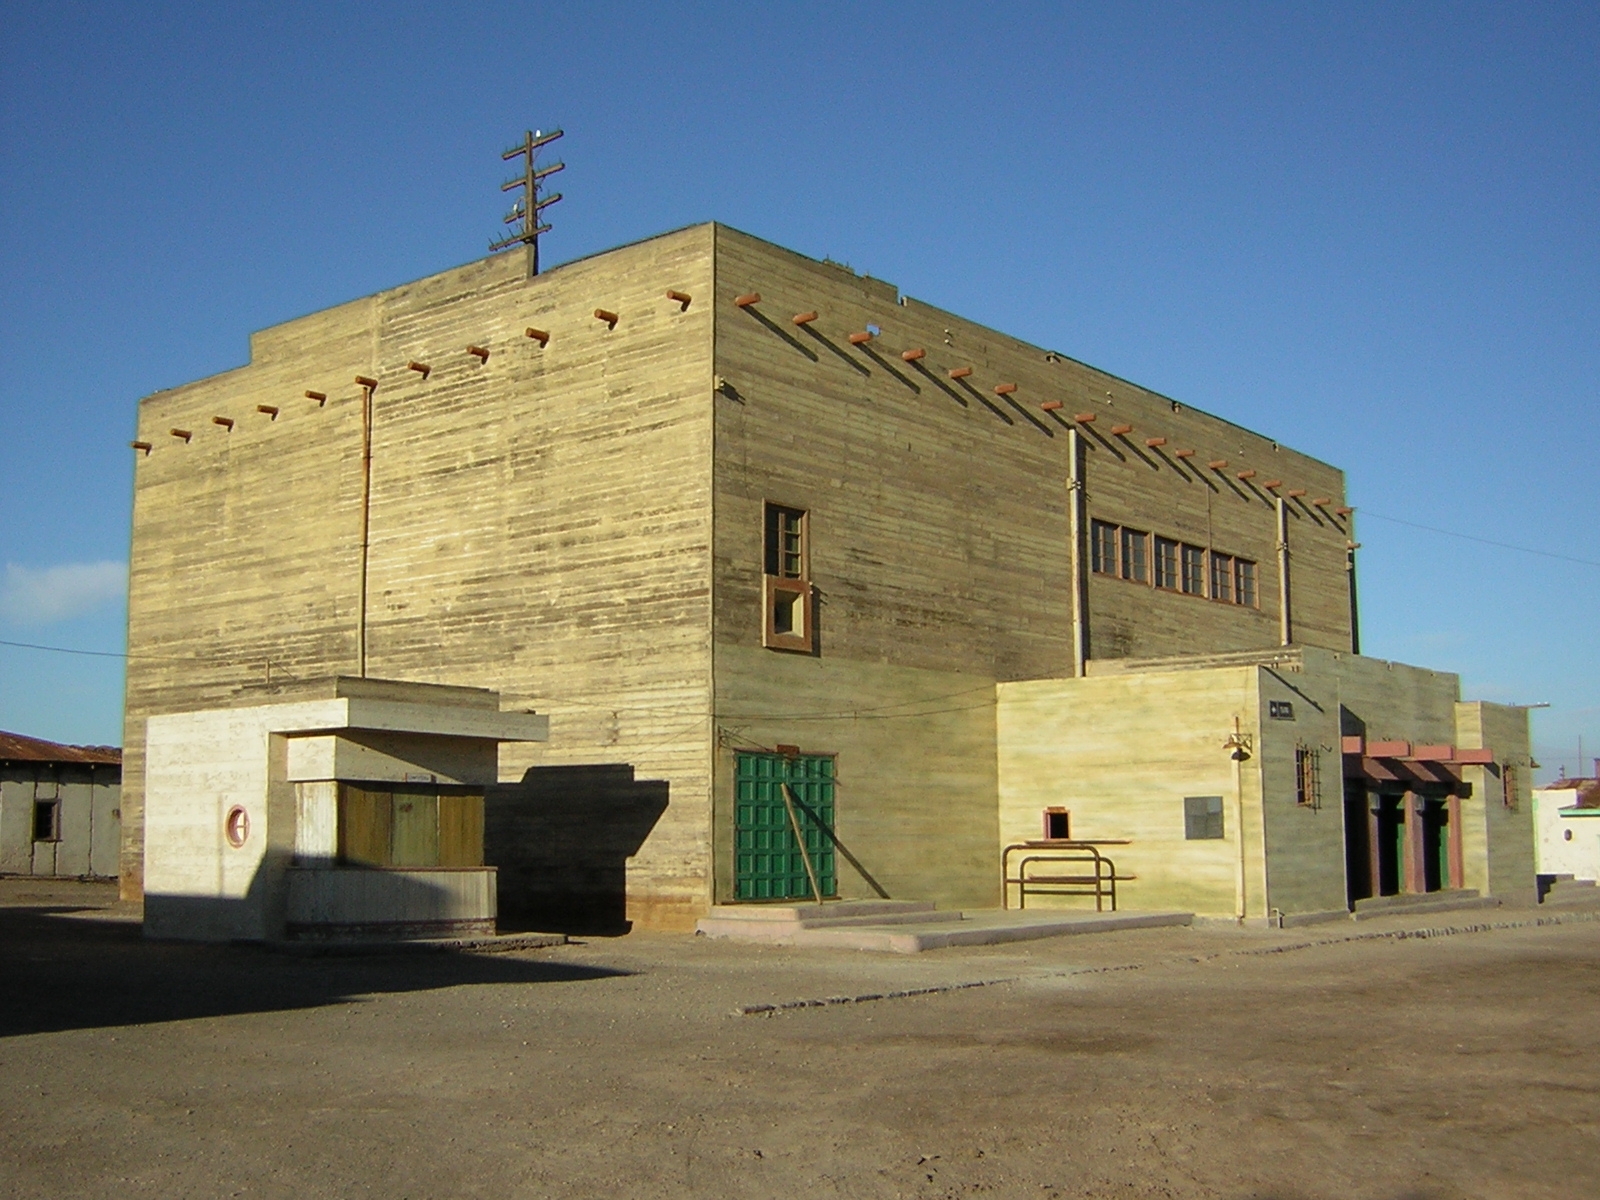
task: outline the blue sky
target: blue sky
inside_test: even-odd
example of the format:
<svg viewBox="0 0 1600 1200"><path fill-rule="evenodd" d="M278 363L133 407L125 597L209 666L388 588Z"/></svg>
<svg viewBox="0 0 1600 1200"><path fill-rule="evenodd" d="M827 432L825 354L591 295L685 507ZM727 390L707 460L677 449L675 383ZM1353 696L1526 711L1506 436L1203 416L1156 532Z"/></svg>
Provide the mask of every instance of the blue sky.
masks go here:
<svg viewBox="0 0 1600 1200"><path fill-rule="evenodd" d="M1079 358L1275 437L1346 469L1360 537L1364 651L1461 673L1469 696L1553 705L1535 715L1536 752L1549 773L1600 752L1596 434L1600 365L1600 9L1592 4L765 6L13 3L0 16L0 441L0 639L109 653L101 658L0 646L0 727L61 740L119 742L132 422L141 395L243 363L250 331L481 256L504 210L499 152L527 127L565 127L548 264L709 218L891 280L907 293Z"/></svg>

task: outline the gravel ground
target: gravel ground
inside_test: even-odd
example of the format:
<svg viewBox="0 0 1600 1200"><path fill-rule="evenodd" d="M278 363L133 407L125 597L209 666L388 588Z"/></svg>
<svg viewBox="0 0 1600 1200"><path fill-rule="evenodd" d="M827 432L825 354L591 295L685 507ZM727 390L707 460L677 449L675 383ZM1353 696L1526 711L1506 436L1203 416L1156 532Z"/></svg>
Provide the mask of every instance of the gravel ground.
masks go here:
<svg viewBox="0 0 1600 1200"><path fill-rule="evenodd" d="M520 953L299 957L256 948L151 944L105 885L0 880L0 1193L19 1196L450 1196L1243 1197L1429 1200L1458 1197L1594 1197L1600 1190L1600 923L1593 914L1501 909L1276 931L1157 929L903 956L742 946L651 934Z"/></svg>

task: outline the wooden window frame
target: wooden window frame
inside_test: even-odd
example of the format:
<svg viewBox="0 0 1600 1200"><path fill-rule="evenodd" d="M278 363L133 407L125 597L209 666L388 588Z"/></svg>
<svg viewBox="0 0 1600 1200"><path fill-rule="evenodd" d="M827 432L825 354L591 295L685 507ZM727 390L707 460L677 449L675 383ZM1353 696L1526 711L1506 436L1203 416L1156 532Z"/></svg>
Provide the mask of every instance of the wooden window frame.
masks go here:
<svg viewBox="0 0 1600 1200"><path fill-rule="evenodd" d="M769 649L808 654L815 653L814 589L810 581L810 543L809 510L766 500L763 506L762 645ZM799 538L798 571L792 570L783 541L786 534L782 518L787 515L796 518Z"/></svg>
<svg viewBox="0 0 1600 1200"><path fill-rule="evenodd" d="M1258 564L1254 561L1235 556L1234 561L1234 603L1239 606L1255 609L1259 609ZM1250 584L1247 590L1244 585L1247 579Z"/></svg>
<svg viewBox="0 0 1600 1200"><path fill-rule="evenodd" d="M810 540L809 533L809 510L768 501L763 505L763 551L764 573L775 578L791 580L809 580L809 565ZM789 570L783 540L786 532L781 524L784 514L797 518L800 547L797 554L799 565L797 570Z"/></svg>
<svg viewBox="0 0 1600 1200"><path fill-rule="evenodd" d="M1091 570L1094 574L1118 575L1118 554L1119 528L1116 524L1095 518L1091 520L1090 530Z"/></svg>
<svg viewBox="0 0 1600 1200"><path fill-rule="evenodd" d="M1210 563L1210 598L1217 601L1230 604L1234 603L1234 570L1235 556L1212 550L1209 555Z"/></svg>
<svg viewBox="0 0 1600 1200"><path fill-rule="evenodd" d="M1179 556L1179 589L1183 594L1203 597L1208 595L1206 558L1208 554L1203 547L1188 543L1180 543Z"/></svg>
<svg viewBox="0 0 1600 1200"><path fill-rule="evenodd" d="M1179 592L1180 572L1180 542L1157 534L1153 538L1154 552L1152 559L1152 576L1153 586L1161 590Z"/></svg>
<svg viewBox="0 0 1600 1200"><path fill-rule="evenodd" d="M1150 536L1148 532L1124 526L1118 532L1119 578L1148 586L1151 580L1150 559ZM1137 547L1137 553L1129 553L1133 547Z"/></svg>
<svg viewBox="0 0 1600 1200"><path fill-rule="evenodd" d="M1259 609L1258 561L1098 518L1091 518L1089 534L1090 574L1117 578L1142 586L1246 608Z"/></svg>
<svg viewBox="0 0 1600 1200"><path fill-rule="evenodd" d="M763 575L763 644L766 648L812 654L815 645L813 612L814 604L813 590L809 581Z"/></svg>

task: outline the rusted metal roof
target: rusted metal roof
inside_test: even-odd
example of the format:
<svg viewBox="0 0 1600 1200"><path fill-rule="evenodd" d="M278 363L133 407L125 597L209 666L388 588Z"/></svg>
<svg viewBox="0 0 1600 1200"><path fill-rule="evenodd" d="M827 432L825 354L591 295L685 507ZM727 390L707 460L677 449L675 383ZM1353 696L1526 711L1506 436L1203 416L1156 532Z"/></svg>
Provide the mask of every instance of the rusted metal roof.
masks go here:
<svg viewBox="0 0 1600 1200"><path fill-rule="evenodd" d="M75 746L56 743L23 735L0 731L0 761L121 765L122 753L120 747L100 746Z"/></svg>

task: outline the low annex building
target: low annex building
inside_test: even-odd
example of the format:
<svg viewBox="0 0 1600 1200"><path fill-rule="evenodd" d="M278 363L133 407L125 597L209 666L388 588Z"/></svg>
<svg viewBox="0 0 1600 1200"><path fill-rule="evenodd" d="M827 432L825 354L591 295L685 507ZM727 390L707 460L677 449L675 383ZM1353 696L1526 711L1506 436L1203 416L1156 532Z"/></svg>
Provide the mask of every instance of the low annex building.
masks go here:
<svg viewBox="0 0 1600 1200"><path fill-rule="evenodd" d="M0 873L41 876L116 878L120 843L121 752L117 747L65 745L13 733L0 732Z"/></svg>
<svg viewBox="0 0 1600 1200"><path fill-rule="evenodd" d="M999 907L1004 847L1039 830L1044 810L1070 808L1073 837L1127 836L1125 905L1155 903L1164 847L1184 874L1186 797L1224 796L1221 842L1240 837L1226 737L1251 733L1263 755L1244 775L1245 909L1340 905L1354 838L1454 818L1462 861L1428 877L1419 833L1397 885L1508 886L1527 815L1471 832L1502 763L1526 769L1526 715L1461 709L1453 677L1428 674L1427 699L1379 687L1343 715L1357 680L1406 670L1358 659L1352 526L1341 471L1226 420L900 294L893 285L706 223L527 276L521 254L495 256L254 334L247 366L144 398L139 407L131 567L122 879L125 894L156 896L167 849L156 835L173 714L273 707L310 680L367 677L485 689L505 708L549 716L549 741L505 741L484 800L484 865L497 867L501 920L547 929L688 928L713 905L811 894L929 900L953 907ZM1093 796L1029 748L1065 723L1109 784ZM1192 863L1207 880L1161 893L1227 915L1236 909L1234 856ZM1316 748L1327 799L1302 809L1284 754ZM1275 673L1305 686L1292 736L1261 714ZM1378 833L1346 803L1348 779L1367 780ZM1204 705L1160 700L1167 687L1200 689ZM1198 671L1171 664L1195 656L1244 656ZM1191 757L1153 770L1182 741ZM1023 702L1048 712L1025 729Z"/></svg>
<svg viewBox="0 0 1600 1200"><path fill-rule="evenodd" d="M1533 791L1538 876L1542 888L1562 878L1600 884L1600 760L1596 760L1596 775L1588 777L1563 777Z"/></svg>

